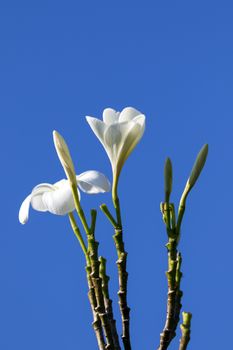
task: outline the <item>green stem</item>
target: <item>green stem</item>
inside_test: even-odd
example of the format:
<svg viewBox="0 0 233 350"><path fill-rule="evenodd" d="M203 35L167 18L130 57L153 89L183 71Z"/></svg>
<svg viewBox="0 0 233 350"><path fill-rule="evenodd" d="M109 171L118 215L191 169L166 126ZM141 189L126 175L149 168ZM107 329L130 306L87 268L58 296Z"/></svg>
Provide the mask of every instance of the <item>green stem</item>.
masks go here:
<svg viewBox="0 0 233 350"><path fill-rule="evenodd" d="M93 235L95 231L96 221L97 215L97 211L94 209L92 209L91 212L91 222L90 231Z"/></svg>
<svg viewBox="0 0 233 350"><path fill-rule="evenodd" d="M181 326L182 338L181 336L179 350L186 350L189 342L190 341L191 327L191 322L192 314L187 312L183 312L182 314L183 318L183 323Z"/></svg>
<svg viewBox="0 0 233 350"><path fill-rule="evenodd" d="M86 233L87 234L91 233L90 232L89 226L88 226L85 215L81 206L80 203L77 187L73 185L71 185L72 192L74 200L75 206L75 208L81 221L83 226Z"/></svg>
<svg viewBox="0 0 233 350"><path fill-rule="evenodd" d="M121 213L120 208L120 204L117 191L118 182L118 178L115 176L114 175L112 190L112 197L113 203L116 213L117 219L117 223L119 227L122 227Z"/></svg>
<svg viewBox="0 0 233 350"><path fill-rule="evenodd" d="M100 207L100 208L108 219L114 228L117 228L118 225L116 221L110 212L106 204L102 204Z"/></svg>
<svg viewBox="0 0 233 350"><path fill-rule="evenodd" d="M177 226L178 240L179 240L180 235L180 231L183 218L185 210L185 203L181 203L183 204L180 204L178 212L178 216L177 223L176 228Z"/></svg>
<svg viewBox="0 0 233 350"><path fill-rule="evenodd" d="M90 259L89 259L86 246L80 231L76 223L73 213L69 213L68 215L69 217L70 223L74 233L77 238L79 242L86 259L86 262L89 263L90 263Z"/></svg>

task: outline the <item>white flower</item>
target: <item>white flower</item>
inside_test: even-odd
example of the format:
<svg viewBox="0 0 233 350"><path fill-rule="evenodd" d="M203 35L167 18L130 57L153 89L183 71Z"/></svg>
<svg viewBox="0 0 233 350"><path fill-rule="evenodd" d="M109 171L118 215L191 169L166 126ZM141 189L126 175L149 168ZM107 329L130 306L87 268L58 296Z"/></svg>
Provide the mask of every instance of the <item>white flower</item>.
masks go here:
<svg viewBox="0 0 233 350"><path fill-rule="evenodd" d="M75 205L74 202L71 188L68 180L62 179L54 184L42 183L33 188L31 194L26 197L21 206L19 212L19 220L21 224L25 224L28 221L30 204L35 210L44 212L47 211L57 215L63 215L67 214L75 209ZM110 184L107 178L103 174L96 171L87 171L77 176L76 177L78 186L82 191L90 194L94 194L106 192L110 190ZM79 196L80 196L79 190L78 192Z"/></svg>
<svg viewBox="0 0 233 350"><path fill-rule="evenodd" d="M87 121L95 134L102 144L106 151L111 163L113 172L114 182L117 183L121 170L125 162L143 135L145 128L145 116L137 110L131 107L127 107L122 110L122 112L116 112L114 109L108 108L103 111L103 121L89 116L86 117Z"/></svg>

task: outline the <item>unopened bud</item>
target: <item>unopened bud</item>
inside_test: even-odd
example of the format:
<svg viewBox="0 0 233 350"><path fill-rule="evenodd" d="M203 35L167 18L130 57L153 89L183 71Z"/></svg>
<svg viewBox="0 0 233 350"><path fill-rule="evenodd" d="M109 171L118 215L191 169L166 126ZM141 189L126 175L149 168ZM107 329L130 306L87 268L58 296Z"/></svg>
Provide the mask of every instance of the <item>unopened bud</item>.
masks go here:
<svg viewBox="0 0 233 350"><path fill-rule="evenodd" d="M205 164L208 153L208 144L205 144L200 151L197 157L193 167L188 181L191 189L192 186L193 187L197 180Z"/></svg>
<svg viewBox="0 0 233 350"><path fill-rule="evenodd" d="M172 164L170 158L167 158L165 162L164 173L164 183L165 197L165 201L168 202L169 202L169 198L172 191L172 179L173 175L172 170Z"/></svg>
<svg viewBox="0 0 233 350"><path fill-rule="evenodd" d="M53 138L55 147L60 161L62 165L67 177L71 184L76 186L77 182L76 180L76 176L73 162L67 145L64 139L58 132L54 130L53 133Z"/></svg>
<svg viewBox="0 0 233 350"><path fill-rule="evenodd" d="M205 164L208 153L208 144L205 144L200 151L193 166L190 176L187 181L185 188L181 197L180 204L180 206L185 206L185 202L188 194L192 188L195 184Z"/></svg>

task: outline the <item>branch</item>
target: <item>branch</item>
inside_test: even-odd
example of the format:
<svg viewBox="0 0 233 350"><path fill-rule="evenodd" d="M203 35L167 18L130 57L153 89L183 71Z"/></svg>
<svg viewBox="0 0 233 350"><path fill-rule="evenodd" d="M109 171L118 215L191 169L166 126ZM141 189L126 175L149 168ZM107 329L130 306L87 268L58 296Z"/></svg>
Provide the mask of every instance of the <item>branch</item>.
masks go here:
<svg viewBox="0 0 233 350"><path fill-rule="evenodd" d="M112 302L112 301L109 296L109 291L108 287L109 277L106 273L106 261L103 257L99 257L100 267L99 272L102 282L102 288L104 299L105 309L109 320L113 338L114 348L116 350L121 350L117 331L116 326L116 322L113 315Z"/></svg>
<svg viewBox="0 0 233 350"><path fill-rule="evenodd" d="M180 283L182 275L181 270L180 272L182 259L181 253L177 251L178 237L177 228L175 224L174 210L174 206L168 203L163 203L161 208L162 208L163 217L167 228L167 233L169 238L168 242L166 246L168 251L168 271L166 272L168 284L167 303L167 312L165 324L163 331L160 335L160 344L157 350L166 350L173 339L176 335L176 329L180 319L181 301L183 293L180 289Z"/></svg>
<svg viewBox="0 0 233 350"><path fill-rule="evenodd" d="M96 336L99 349L100 350L105 350L106 348L106 346L104 338L103 331L100 318L97 311L96 312L97 303L95 294L95 290L92 282L91 275L91 270L90 266L86 266L87 278L89 290L88 292L88 296L90 303L93 315L93 321L92 325Z"/></svg>
<svg viewBox="0 0 233 350"><path fill-rule="evenodd" d="M176 330L179 320L180 310L182 305L181 304L182 292L180 289L180 284L181 274L180 270L181 260L181 255L177 252L176 245L175 241L170 239L167 245L168 251L168 270L166 274L167 276L168 284L167 313L165 325L163 331L160 336L160 345L158 350L166 350L172 340L176 334Z"/></svg>
<svg viewBox="0 0 233 350"><path fill-rule="evenodd" d="M90 259L88 255L87 249L78 226L72 213L69 213L69 217L70 223L76 237L77 238L82 249L86 259L86 270L88 286L89 290L88 292L88 296L90 303L93 315L93 321L92 325L96 336L99 349L100 350L105 350L106 348L101 322L98 314L96 310L97 304L94 287L92 281L91 276L91 272Z"/></svg>
<svg viewBox="0 0 233 350"><path fill-rule="evenodd" d="M118 270L119 288L118 294L119 302L119 306L121 314L122 324L122 334L121 336L125 350L131 350L130 333L130 309L127 303L127 284L128 280L127 263L127 253L124 247L123 235L120 206L119 199L116 195L113 200L113 202L115 208L117 220L114 219L114 218L105 204L101 205L101 209L104 213L112 225L114 229L115 233L113 236L114 241L117 253L118 259L116 262Z"/></svg>
<svg viewBox="0 0 233 350"><path fill-rule="evenodd" d="M130 309L127 303L127 289L128 273L126 269L127 263L127 253L124 248L122 229L115 229L115 233L113 236L117 252L118 258L117 262L119 281L119 289L118 294L119 300L119 304L122 320L122 338L125 350L131 350L130 335Z"/></svg>
<svg viewBox="0 0 233 350"><path fill-rule="evenodd" d="M100 277L99 270L100 263L98 260L98 247L99 243L95 240L94 233L88 235L88 251L90 259L91 269L91 279L95 292L96 302L97 304L95 309L97 312L100 318L106 340L106 345L105 349L113 350L114 348L113 342L113 338L110 324L107 313L105 309L104 298L102 290L102 281Z"/></svg>

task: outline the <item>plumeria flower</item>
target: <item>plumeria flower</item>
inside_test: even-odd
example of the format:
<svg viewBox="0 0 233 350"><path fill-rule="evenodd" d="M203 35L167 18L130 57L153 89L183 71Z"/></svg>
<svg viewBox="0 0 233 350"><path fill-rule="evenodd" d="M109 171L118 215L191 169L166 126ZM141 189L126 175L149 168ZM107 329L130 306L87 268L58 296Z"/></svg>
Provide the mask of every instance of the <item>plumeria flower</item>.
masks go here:
<svg viewBox="0 0 233 350"><path fill-rule="evenodd" d="M108 108L103 111L103 121L89 116L86 117L87 121L95 134L102 144L106 151L111 163L113 174L113 187L117 185L118 179L122 168L125 162L142 137L145 129L145 116L137 110L131 107L126 107L120 112L115 111L114 109Z"/></svg>
<svg viewBox="0 0 233 350"><path fill-rule="evenodd" d="M73 211L75 208L72 192L70 185L69 180L63 179L54 184L42 183L33 188L31 194L26 197L21 206L19 212L19 220L21 224L25 224L28 221L30 205L36 210L44 212L48 211L53 214L60 215L65 215ZM110 183L108 179L101 173L93 170L91 171L87 171L77 176L76 177L78 187L84 192L89 194L93 194L102 193L110 191ZM80 193L78 189L79 198L80 197Z"/></svg>

